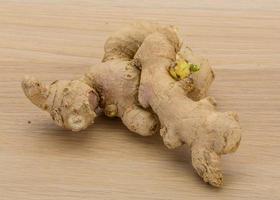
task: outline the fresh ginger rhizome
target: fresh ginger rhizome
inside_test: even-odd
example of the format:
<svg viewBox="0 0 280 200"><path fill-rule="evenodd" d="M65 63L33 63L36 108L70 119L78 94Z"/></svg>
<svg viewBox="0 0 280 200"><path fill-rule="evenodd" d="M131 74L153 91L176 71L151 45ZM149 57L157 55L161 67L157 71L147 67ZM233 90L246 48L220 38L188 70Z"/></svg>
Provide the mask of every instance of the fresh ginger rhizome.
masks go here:
<svg viewBox="0 0 280 200"><path fill-rule="evenodd" d="M100 114L99 110L109 117L119 117L128 129L143 136L147 136L160 132L164 143L170 150L185 144L191 150L192 164L197 173L205 181L216 187L222 186L223 178L220 166L220 156L234 151L238 148L241 138L241 131L237 114L233 112L217 112L215 99L206 95L210 85L214 79L214 73L206 60L197 56L188 48L182 48L182 43L175 28L171 26L164 26L148 23L136 23L120 30L108 38L104 46L105 53L102 62L90 68L84 76L77 80L57 80L48 86L34 78L26 77L22 83L23 90L27 97L38 107L49 112L52 118L57 125L73 131L80 131L85 129L94 122L95 118Z"/></svg>

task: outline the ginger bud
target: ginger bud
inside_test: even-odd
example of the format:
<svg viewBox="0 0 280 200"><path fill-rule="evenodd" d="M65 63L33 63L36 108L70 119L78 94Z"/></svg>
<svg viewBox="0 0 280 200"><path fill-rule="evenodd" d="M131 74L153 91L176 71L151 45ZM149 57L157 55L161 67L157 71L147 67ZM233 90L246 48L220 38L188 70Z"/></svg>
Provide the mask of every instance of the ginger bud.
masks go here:
<svg viewBox="0 0 280 200"><path fill-rule="evenodd" d="M189 63L185 60L183 59L179 59L178 61L177 59L175 66L171 66L169 69L169 72L172 77L177 80L181 80L187 78L192 72L196 72L200 70L200 68L199 66L195 64Z"/></svg>

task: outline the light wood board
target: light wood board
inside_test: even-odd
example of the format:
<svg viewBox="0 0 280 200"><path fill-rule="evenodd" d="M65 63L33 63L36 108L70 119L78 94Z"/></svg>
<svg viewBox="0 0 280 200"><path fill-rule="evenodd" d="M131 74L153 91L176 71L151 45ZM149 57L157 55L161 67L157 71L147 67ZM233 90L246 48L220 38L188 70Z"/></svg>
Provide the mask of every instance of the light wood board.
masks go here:
<svg viewBox="0 0 280 200"><path fill-rule="evenodd" d="M172 200L183 199L280 199L280 0L201 0L179 0L175 1L165 0L118 1L104 0L0 0L0 196L0 200L71 199L168 199ZM179 27L185 41L197 53L209 59L216 73L216 80L210 92L218 101L218 107L220 111L233 110L239 112L243 131L242 143L238 151L234 154L223 157L223 166L226 185L221 189L216 189L204 184L198 176L193 172L190 161L183 148L172 151L165 148L159 136L144 138L130 132L117 120L102 118L92 127L80 134L75 134L61 129L54 125L49 116L32 105L24 96L21 90L20 81L25 74L33 75L45 81L77 78L89 67L100 61L103 54L104 41L113 31L135 20L150 20L166 24L173 24Z"/></svg>

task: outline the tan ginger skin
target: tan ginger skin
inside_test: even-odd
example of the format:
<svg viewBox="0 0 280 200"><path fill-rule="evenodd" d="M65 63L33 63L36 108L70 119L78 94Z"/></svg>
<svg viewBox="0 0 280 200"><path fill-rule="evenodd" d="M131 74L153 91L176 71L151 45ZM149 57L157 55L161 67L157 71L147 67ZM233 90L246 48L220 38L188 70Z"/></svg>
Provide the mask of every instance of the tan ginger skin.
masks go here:
<svg viewBox="0 0 280 200"><path fill-rule="evenodd" d="M124 28L113 35L107 40L104 48L105 54L102 62L92 67L81 79L69 81L63 80L56 81L47 86L36 79L27 77L22 81L22 87L27 97L38 107L49 112L56 124L62 127L75 131L83 130L93 123L100 107L108 117L120 117L125 126L130 130L144 136L152 135L159 130L165 145L169 148L175 148L181 145L185 144L190 148L192 157L192 164L197 173L207 182L214 186L219 187L224 183L220 167L220 155L233 152L238 148L241 137L237 114L232 112L219 113L215 110L215 100L211 97L206 97L207 90L215 77L207 61L194 55L190 49L181 50L181 42L174 27L147 23L137 23ZM200 66L200 70L179 81L172 78L168 71L180 57Z"/></svg>

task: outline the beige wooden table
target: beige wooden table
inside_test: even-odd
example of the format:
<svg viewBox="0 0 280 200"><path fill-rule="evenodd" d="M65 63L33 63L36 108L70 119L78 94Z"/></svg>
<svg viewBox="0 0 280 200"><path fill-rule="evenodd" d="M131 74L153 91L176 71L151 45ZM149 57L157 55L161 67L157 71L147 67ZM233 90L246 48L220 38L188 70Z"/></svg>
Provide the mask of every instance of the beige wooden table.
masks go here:
<svg viewBox="0 0 280 200"><path fill-rule="evenodd" d="M202 0L153 1L147 0L133 1L125 0L116 2L109 0L1 0L0 5L0 195L0 200L69 199L172 199L280 199L280 0L227 0ZM241 146L237 153L223 157L223 166L225 178L225 186L221 189L215 189L203 183L197 175L193 173L189 159L183 148L173 151L165 149L159 136L144 138L129 132L119 121L102 118L92 127L80 134L76 134L60 129L53 124L49 116L36 108L24 96L20 87L20 81L25 74L36 75L42 80L69 79L79 77L87 68L100 60L103 53L103 45L107 36L115 30L134 20L151 20L166 24L173 24L179 27L187 43L198 53L208 58L216 71L217 78L210 93L217 98L220 110L234 110L239 112L244 131Z"/></svg>

